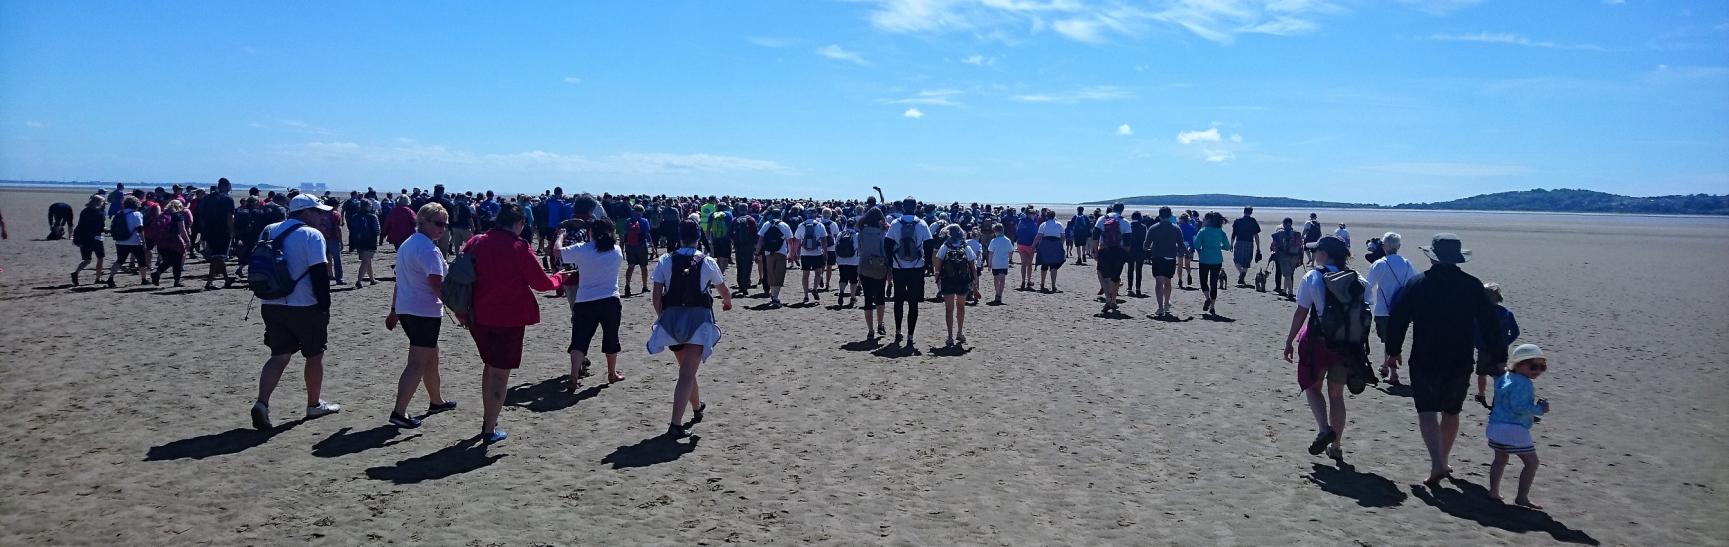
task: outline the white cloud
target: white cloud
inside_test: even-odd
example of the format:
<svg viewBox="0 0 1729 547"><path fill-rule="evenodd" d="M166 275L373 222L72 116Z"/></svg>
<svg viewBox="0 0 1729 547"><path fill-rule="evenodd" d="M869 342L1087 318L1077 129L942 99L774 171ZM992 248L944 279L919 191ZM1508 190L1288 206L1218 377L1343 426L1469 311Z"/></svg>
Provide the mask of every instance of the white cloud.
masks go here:
<svg viewBox="0 0 1729 547"><path fill-rule="evenodd" d="M1480 32L1473 34L1432 34L1426 39L1434 41L1447 41L1513 45L1542 48L1599 51L1604 51L1603 47L1591 44L1560 44L1550 41L1533 40L1525 36L1511 33L1500 33Z"/></svg>
<svg viewBox="0 0 1729 547"><path fill-rule="evenodd" d="M573 85L582 83L582 78L575 76L567 76L563 78L562 77L562 81L568 84L572 84Z"/></svg>
<svg viewBox="0 0 1729 547"><path fill-rule="evenodd" d="M745 39L758 46L772 48L781 48L790 46L795 44L796 40L778 37L756 36L750 36Z"/></svg>
<svg viewBox="0 0 1729 547"><path fill-rule="evenodd" d="M862 66L869 66L870 63L855 52L848 51L837 44L833 44L817 49L816 53L824 57L831 59L849 62Z"/></svg>
<svg viewBox="0 0 1729 547"><path fill-rule="evenodd" d="M996 57L988 57L976 54L965 58L961 62L981 67L994 65L996 61Z"/></svg>
<svg viewBox="0 0 1729 547"><path fill-rule="evenodd" d="M1233 133L1230 137L1230 141L1234 143L1242 143L1243 139L1241 135Z"/></svg>
<svg viewBox="0 0 1729 547"><path fill-rule="evenodd" d="M1135 96L1134 92L1115 86L1090 86L1068 91L1045 93L1015 95L1010 99L1023 102L1071 104L1086 101L1104 101L1130 99Z"/></svg>
<svg viewBox="0 0 1729 547"><path fill-rule="evenodd" d="M995 37L1014 32L1039 33L1048 29L1077 42L1102 44L1114 36L1137 38L1159 25L1182 29L1214 42L1229 43L1240 33L1288 35L1318 30L1317 17L1342 13L1343 9L1325 0L1164 0L1151 5L1113 0L865 0L876 4L868 19L879 30L897 33L926 33L971 32L978 36Z"/></svg>
<svg viewBox="0 0 1729 547"><path fill-rule="evenodd" d="M1437 16L1443 16L1457 10L1474 6L1482 2L1482 0L1398 0L1399 3L1407 5L1413 9Z"/></svg>
<svg viewBox="0 0 1729 547"><path fill-rule="evenodd" d="M1221 141L1221 137L1217 128L1213 127L1206 130L1192 131L1182 131L1177 134L1176 139L1180 144L1187 145L1198 142L1207 142L1216 143Z"/></svg>
<svg viewBox="0 0 1729 547"><path fill-rule="evenodd" d="M902 104L948 106L962 106L954 99L964 92L953 89L937 89L935 90L922 90L912 97L882 101L886 104Z"/></svg>
<svg viewBox="0 0 1729 547"><path fill-rule="evenodd" d="M1444 162L1395 162L1364 166L1366 170L1390 174L1443 177L1481 177L1504 176L1528 173L1532 169L1521 165Z"/></svg>
<svg viewBox="0 0 1729 547"><path fill-rule="evenodd" d="M1203 149L1204 160L1213 163L1222 163L1230 161L1235 158L1235 154L1231 151L1219 149Z"/></svg>
<svg viewBox="0 0 1729 547"><path fill-rule="evenodd" d="M919 119L924 117L924 113L916 107L912 107L903 112L903 117L913 119Z"/></svg>
<svg viewBox="0 0 1729 547"><path fill-rule="evenodd" d="M395 146L362 145L352 142L311 142L283 151L286 155L311 160L335 160L397 165L406 164L445 167L470 167L480 171L505 171L530 173L541 171L643 174L732 172L736 171L753 172L787 173L791 170L775 161L712 154L623 153L595 158L535 150L523 152L482 154L435 145L416 144L410 139L398 139Z"/></svg>
<svg viewBox="0 0 1729 547"><path fill-rule="evenodd" d="M46 128L47 126L45 123L37 121L26 121L22 123L25 127L32 128Z"/></svg>
<svg viewBox="0 0 1729 547"><path fill-rule="evenodd" d="M1130 125L1125 123L1118 126L1115 134L1122 136L1133 136L1133 131Z"/></svg>

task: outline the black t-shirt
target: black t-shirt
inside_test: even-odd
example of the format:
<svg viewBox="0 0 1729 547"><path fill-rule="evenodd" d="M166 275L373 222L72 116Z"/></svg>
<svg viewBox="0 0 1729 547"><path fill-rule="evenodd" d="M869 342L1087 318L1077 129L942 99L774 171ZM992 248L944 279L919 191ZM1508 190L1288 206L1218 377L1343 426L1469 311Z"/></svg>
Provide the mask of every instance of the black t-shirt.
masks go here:
<svg viewBox="0 0 1729 547"><path fill-rule="evenodd" d="M1158 222L1148 229L1147 237L1149 242L1148 251L1149 256L1156 258L1177 258L1182 241L1182 230L1175 225L1165 222Z"/></svg>
<svg viewBox="0 0 1729 547"><path fill-rule="evenodd" d="M215 239L229 235L229 227L228 220L234 214L236 206L232 197L224 193L208 194L200 204L195 216L200 222L203 234L206 239Z"/></svg>
<svg viewBox="0 0 1729 547"><path fill-rule="evenodd" d="M1258 236L1261 231L1258 221L1253 218L1248 216L1244 216L1233 221L1232 228L1232 240L1252 240Z"/></svg>

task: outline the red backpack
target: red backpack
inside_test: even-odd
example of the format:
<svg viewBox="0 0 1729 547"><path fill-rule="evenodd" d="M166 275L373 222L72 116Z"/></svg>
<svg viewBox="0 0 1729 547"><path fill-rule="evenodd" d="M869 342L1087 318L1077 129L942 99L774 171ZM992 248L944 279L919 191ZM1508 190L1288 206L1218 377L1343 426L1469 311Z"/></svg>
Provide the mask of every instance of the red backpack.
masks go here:
<svg viewBox="0 0 1729 547"><path fill-rule="evenodd" d="M641 227L644 221L641 219L628 219L625 241L626 246L633 247L641 246L644 242L643 231Z"/></svg>
<svg viewBox="0 0 1729 547"><path fill-rule="evenodd" d="M1122 237L1121 224L1122 220L1120 216L1107 216L1101 225L1100 247L1112 248L1121 247Z"/></svg>

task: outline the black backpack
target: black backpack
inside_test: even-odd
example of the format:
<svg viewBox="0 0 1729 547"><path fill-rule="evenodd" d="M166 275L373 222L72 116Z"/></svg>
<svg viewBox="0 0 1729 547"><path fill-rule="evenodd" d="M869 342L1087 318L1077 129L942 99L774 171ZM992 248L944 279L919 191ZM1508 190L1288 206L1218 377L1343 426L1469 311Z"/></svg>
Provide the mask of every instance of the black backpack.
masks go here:
<svg viewBox="0 0 1729 547"><path fill-rule="evenodd" d="M1312 321L1311 328L1316 329L1331 350L1343 358L1366 359L1368 347L1368 337L1372 323L1373 313L1365 297L1365 287L1356 271L1343 269L1335 272L1323 270L1324 303L1320 318Z"/></svg>
<svg viewBox="0 0 1729 547"><path fill-rule="evenodd" d="M804 223L803 228L803 242L802 244L804 248L810 248L813 246L820 248L826 248L823 238L819 238L816 234L816 230L820 224L818 220L809 220Z"/></svg>
<svg viewBox="0 0 1729 547"><path fill-rule="evenodd" d="M673 254L670 261L671 272L666 291L662 296L663 305L669 307L696 307L707 308L712 307L712 298L702 280L702 275L705 264L705 255L699 251L688 256L678 253Z"/></svg>
<svg viewBox="0 0 1729 547"><path fill-rule="evenodd" d="M784 224L777 220L772 222L768 225L768 229L762 238L762 246L763 252L769 254L781 252L780 250L784 242L785 235L780 229Z"/></svg>
<svg viewBox="0 0 1729 547"><path fill-rule="evenodd" d="M943 274L946 279L958 281L963 280L970 281L972 273L972 264L966 255L966 247L964 242L959 246L948 244L944 245L945 252L943 256Z"/></svg>
<svg viewBox="0 0 1729 547"><path fill-rule="evenodd" d="M837 243L835 252L838 258L852 258L856 253L856 249L853 237L843 235Z"/></svg>
<svg viewBox="0 0 1729 547"><path fill-rule="evenodd" d="M110 219L109 233L111 238L117 242L131 239L132 235L132 230L129 223L130 210L123 210Z"/></svg>

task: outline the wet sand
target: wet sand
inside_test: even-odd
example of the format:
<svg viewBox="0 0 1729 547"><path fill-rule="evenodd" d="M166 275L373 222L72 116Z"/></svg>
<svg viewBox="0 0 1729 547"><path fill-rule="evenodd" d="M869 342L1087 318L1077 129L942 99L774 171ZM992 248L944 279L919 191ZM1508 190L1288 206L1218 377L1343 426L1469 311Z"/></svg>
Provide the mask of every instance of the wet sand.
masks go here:
<svg viewBox="0 0 1729 547"><path fill-rule="evenodd" d="M448 323L443 336L445 390L463 406L403 432L385 424L406 350L404 335L382 329L391 284L336 293L324 398L346 405L338 416L294 422L303 393L297 358L274 397L279 430L251 432L246 415L265 353L256 305L247 292L142 287L124 275L119 289L66 287L78 250L68 241L44 241L48 202L83 203L79 193L0 191L12 238L0 248L0 428L11 433L0 440L0 544L640 544L797 543L866 544L1535 544L1696 545L1729 543L1724 511L1729 483L1729 383L1722 371L1729 351L1729 218L1321 210L1327 229L1348 221L1357 244L1390 228L1405 234L1409 255L1435 231L1455 231L1476 254L1466 270L1502 286L1525 334L1552 354L1552 368L1536 385L1555 409L1535 430L1543 463L1533 496L1550 507L1545 515L1483 500L1489 454L1481 436L1486 410L1467 408L1454 462L1460 480L1433 493L1419 484L1428 467L1409 398L1375 389L1351 398L1346 467L1304 452L1315 426L1279 351L1293 305L1268 293L1235 288L1222 294L1218 322L1199 317L1199 292L1177 291L1178 322L1151 321L1152 299L1127 299L1128 319L1097 318L1091 269L1064 267L1060 295L1009 291L1008 306L970 308L967 351L942 351L942 305L923 304L917 356L895 356L865 344L860 311L822 307L757 310L767 299L747 298L719 318L727 337L702 374L709 415L692 440L661 440L676 372L669 355L643 352L652 310L645 296L626 299L622 384L563 394L569 320L563 299L545 298L501 422L512 438L496 446L478 446L480 366L471 339ZM1268 228L1287 211L1266 210L1257 215ZM378 257L385 276L394 254Z"/></svg>

